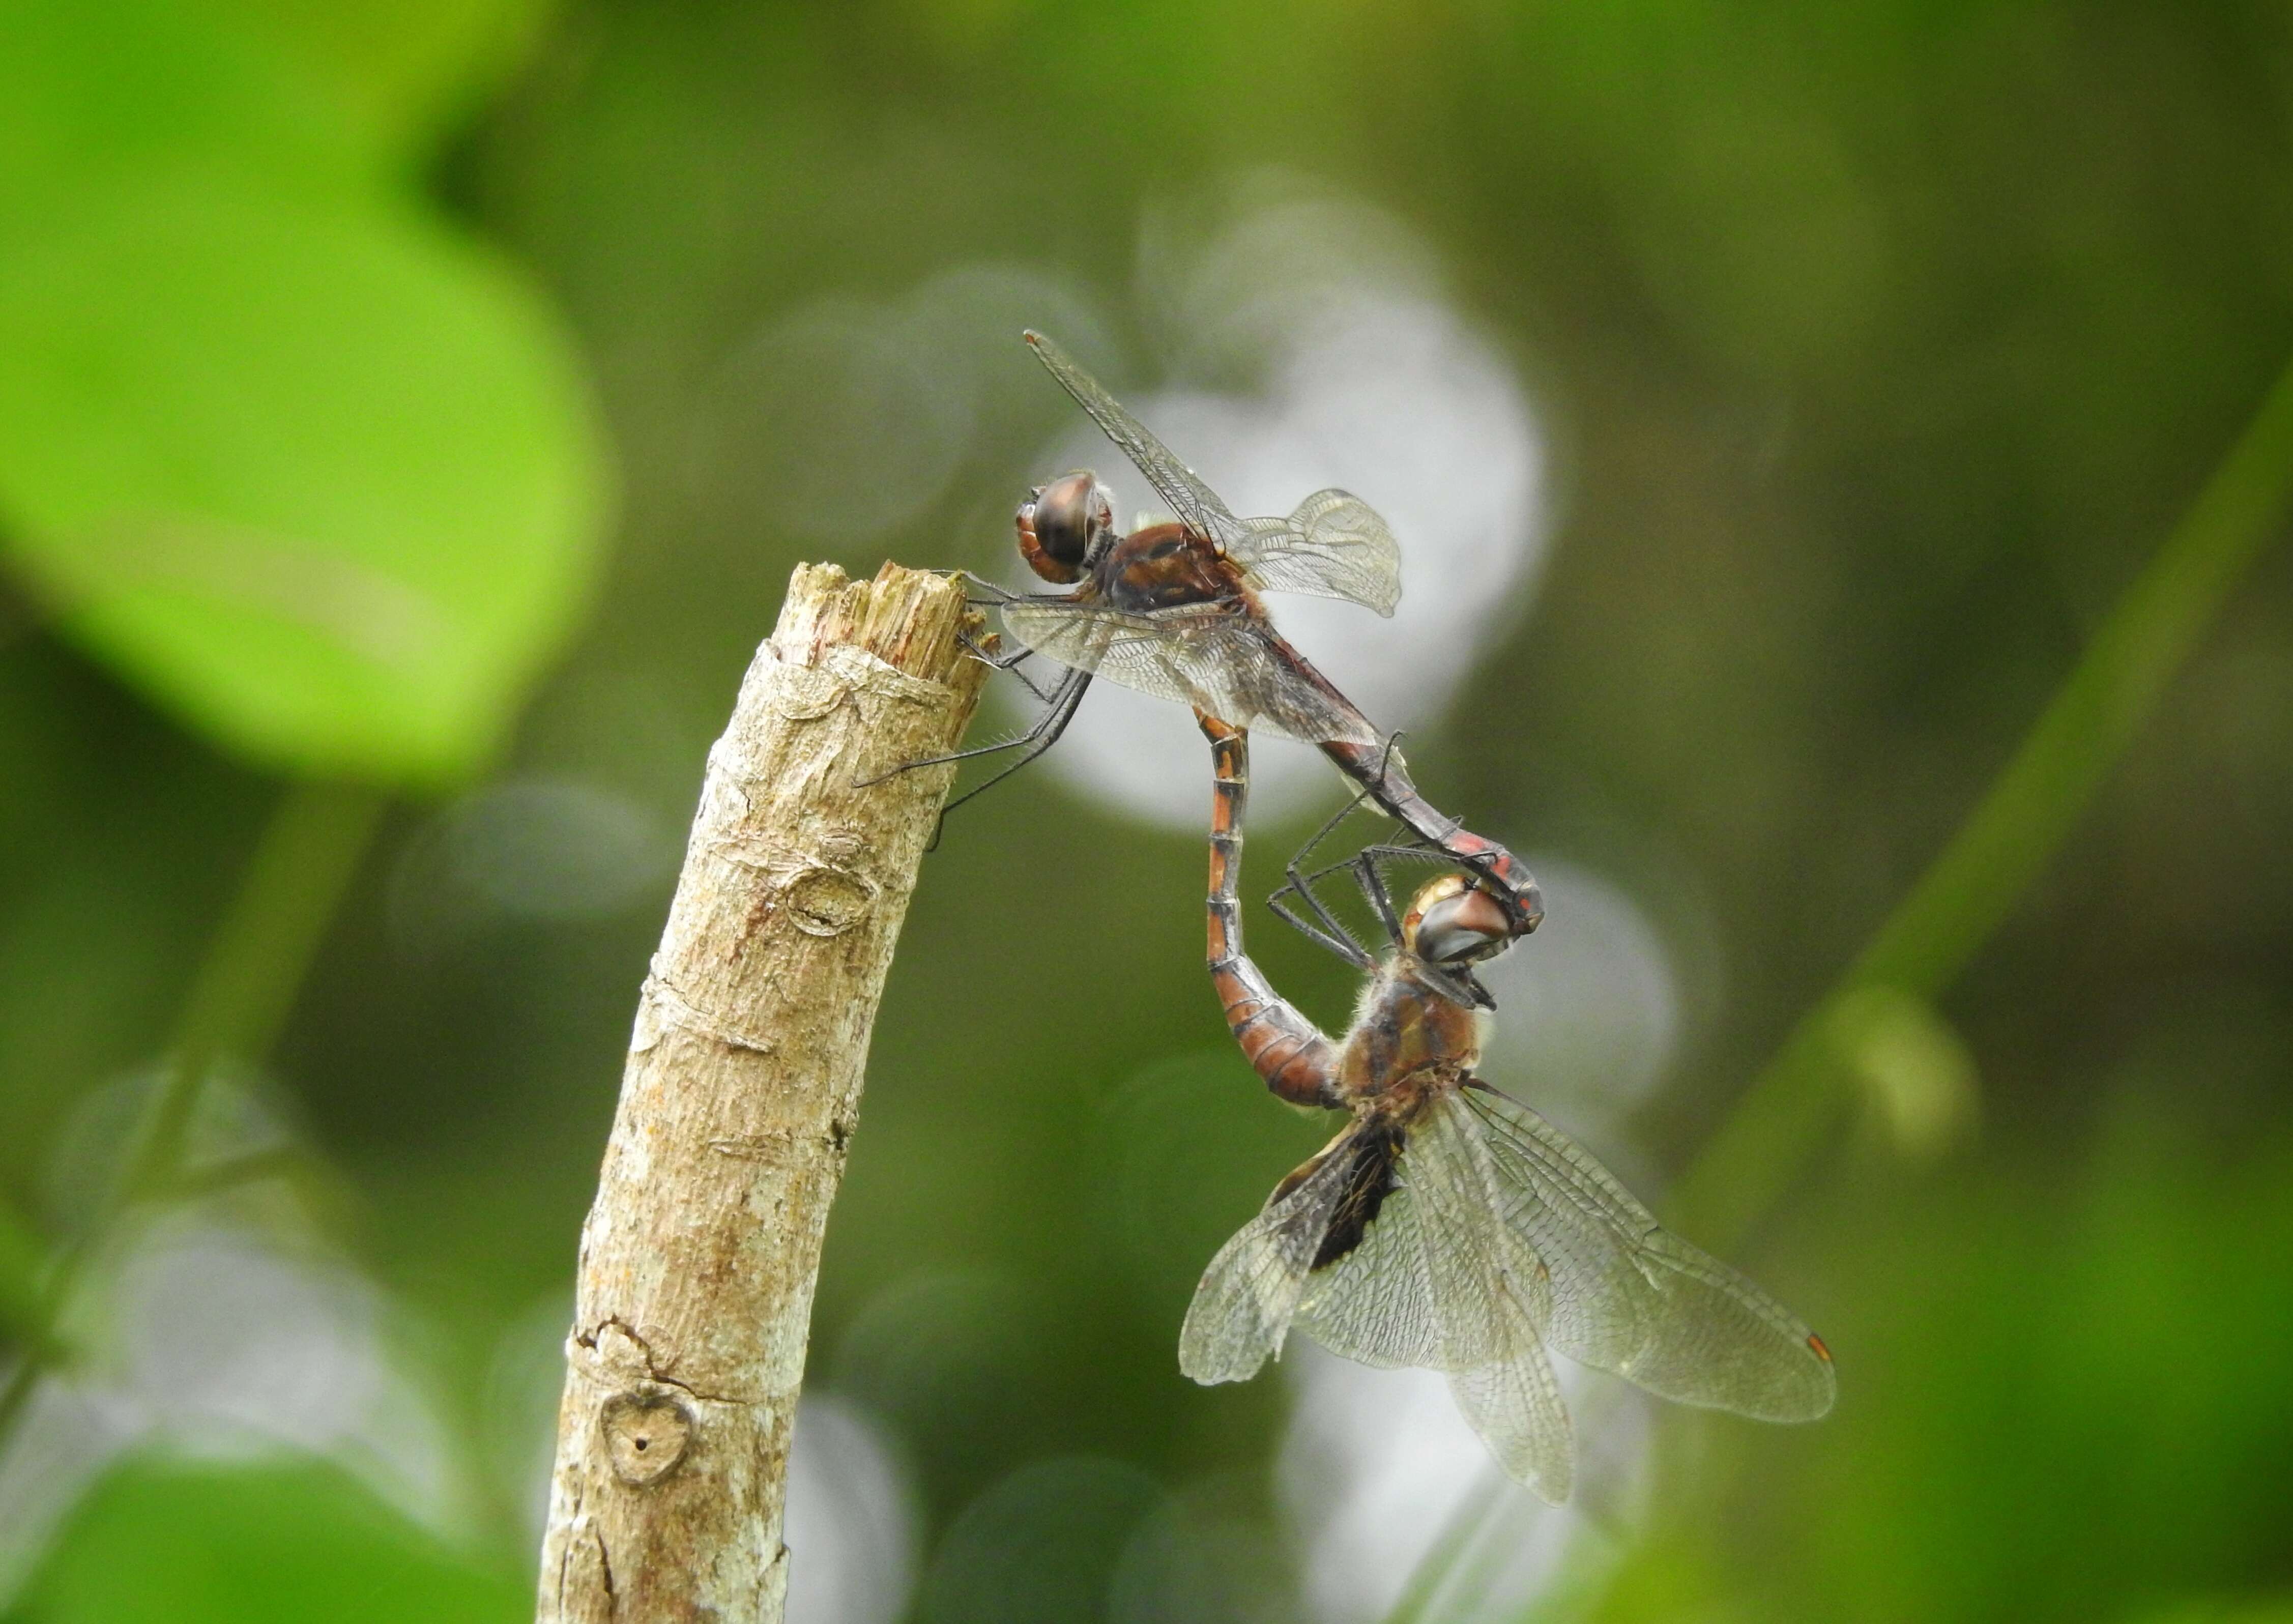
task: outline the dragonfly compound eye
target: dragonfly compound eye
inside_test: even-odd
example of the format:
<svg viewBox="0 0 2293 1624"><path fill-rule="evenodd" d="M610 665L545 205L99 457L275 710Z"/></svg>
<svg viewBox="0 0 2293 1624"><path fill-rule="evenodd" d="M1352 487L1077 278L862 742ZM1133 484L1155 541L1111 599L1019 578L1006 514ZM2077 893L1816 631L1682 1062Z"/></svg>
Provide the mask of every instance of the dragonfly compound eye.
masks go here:
<svg viewBox="0 0 2293 1624"><path fill-rule="evenodd" d="M1449 965L1474 963L1493 955L1509 944L1513 935L1510 920L1501 905L1485 890L1464 883L1438 881L1421 893L1408 922L1413 949L1422 958Z"/></svg>
<svg viewBox="0 0 2293 1624"><path fill-rule="evenodd" d="M1100 536L1112 528L1111 505L1095 476L1086 470L1065 474L1033 492L1018 510L1015 521L1019 548L1029 566L1039 575L1057 584L1078 581Z"/></svg>

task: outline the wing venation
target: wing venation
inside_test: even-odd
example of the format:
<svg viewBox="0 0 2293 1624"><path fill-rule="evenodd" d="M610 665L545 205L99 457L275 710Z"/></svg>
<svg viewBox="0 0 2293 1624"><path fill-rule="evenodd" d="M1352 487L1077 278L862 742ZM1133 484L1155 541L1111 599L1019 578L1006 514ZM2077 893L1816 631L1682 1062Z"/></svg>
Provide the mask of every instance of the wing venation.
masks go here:
<svg viewBox="0 0 2293 1624"><path fill-rule="evenodd" d="M1260 589L1302 593L1357 603L1390 618L1400 598L1400 561L1398 545L1382 517L1365 502L1342 490L1326 489L1307 497L1287 518L1253 518L1241 521L1241 535L1228 545L1229 552Z"/></svg>
<svg viewBox="0 0 2293 1624"><path fill-rule="evenodd" d="M1365 717L1325 686L1317 686L1309 669L1258 621L1219 605L1184 605L1143 613L1125 612L1064 597L1018 598L1000 606L1004 629L1014 640L1059 663L1090 671L1127 687L1203 710L1239 727L1314 743L1332 741L1374 747L1381 742Z"/></svg>
<svg viewBox="0 0 2293 1624"><path fill-rule="evenodd" d="M1347 1188L1348 1166L1343 1149L1349 1128L1308 1165L1307 1175L1273 1199L1220 1249L1204 1272L1181 1328L1179 1365L1183 1374L1203 1384L1245 1380L1255 1375L1268 1357L1278 1355L1304 1292L1311 1265Z"/></svg>
<svg viewBox="0 0 2293 1624"><path fill-rule="evenodd" d="M1584 1363L1620 1375L1663 1398L1775 1421L1810 1421L1828 1411L1835 1393L1835 1375L1804 1323L1745 1277L1665 1230L1597 1161L1531 1109L1486 1086L1475 1086L1461 1097L1483 1126L1498 1215L1539 1256L1552 1278L1552 1306L1544 1331L1552 1346Z"/></svg>

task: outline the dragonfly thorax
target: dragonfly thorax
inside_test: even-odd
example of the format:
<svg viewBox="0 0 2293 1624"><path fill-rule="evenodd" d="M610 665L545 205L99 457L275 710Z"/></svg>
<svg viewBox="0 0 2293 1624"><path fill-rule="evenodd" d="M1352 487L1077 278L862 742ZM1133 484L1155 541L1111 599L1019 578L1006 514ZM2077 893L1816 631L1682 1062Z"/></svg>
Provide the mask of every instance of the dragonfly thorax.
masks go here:
<svg viewBox="0 0 2293 1624"><path fill-rule="evenodd" d="M1149 615L1163 611L1202 612L1197 627L1220 615L1242 614L1263 628L1264 609L1250 591L1240 570L1220 554L1215 543L1178 523L1166 523L1135 531L1117 540L1092 561L1095 591L1108 606L1129 614Z"/></svg>
<svg viewBox="0 0 2293 1624"><path fill-rule="evenodd" d="M1423 977L1422 961L1404 951L1391 955L1368 986L1341 1047L1337 1092L1352 1109L1407 1120L1434 1095L1458 1087L1479 1060L1483 1027L1479 1011L1446 995Z"/></svg>

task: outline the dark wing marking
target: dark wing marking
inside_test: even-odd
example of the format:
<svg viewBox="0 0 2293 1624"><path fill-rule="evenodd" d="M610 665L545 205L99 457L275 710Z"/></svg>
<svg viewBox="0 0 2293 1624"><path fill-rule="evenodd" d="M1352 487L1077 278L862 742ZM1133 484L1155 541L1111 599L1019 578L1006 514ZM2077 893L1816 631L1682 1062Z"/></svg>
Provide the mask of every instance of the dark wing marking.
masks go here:
<svg viewBox="0 0 2293 1624"><path fill-rule="evenodd" d="M1207 1268L1185 1318L1179 1346L1179 1365L1183 1374L1204 1384L1249 1379L1270 1355L1278 1354L1307 1285L1309 1271L1349 1181L1345 1142L1356 1130L1349 1128L1309 1164L1294 1185L1276 1193L1257 1216L1223 1246Z"/></svg>
<svg viewBox="0 0 2293 1624"><path fill-rule="evenodd" d="M1114 683L1206 711L1233 725L1311 743L1337 742L1375 747L1380 736L1356 709L1325 692L1260 621L1226 609L1192 605L1133 613L1062 598L1019 599L1000 606L1004 627L1014 640L1060 663L1093 672Z"/></svg>
<svg viewBox="0 0 2293 1624"><path fill-rule="evenodd" d="M1253 587L1320 596L1359 604L1390 617L1400 597L1400 560L1398 544L1384 520L1366 503L1342 490L1326 489L1307 497L1287 518L1252 518L1241 522L1239 536L1227 543L1229 556L1244 568Z"/></svg>
<svg viewBox="0 0 2293 1624"><path fill-rule="evenodd" d="M1753 1282L1667 1231L1601 1165L1531 1109L1482 1084L1464 1091L1463 1103L1481 1126L1503 1222L1532 1247L1552 1273L1552 1306L1544 1330L1553 1346L1582 1362L1613 1372L1665 1398L1774 1421L1811 1421L1829 1410L1835 1394L1835 1376L1808 1327Z"/></svg>
<svg viewBox="0 0 2293 1624"><path fill-rule="evenodd" d="M1054 342L1032 329L1024 335L1043 365L1147 479L1184 524L1221 546L1230 545L1242 532L1242 525L1219 498Z"/></svg>
<svg viewBox="0 0 2293 1624"><path fill-rule="evenodd" d="M1373 1215L1346 1253L1315 1269L1297 1312L1295 1326L1336 1353L1378 1368L1436 1367L1441 1362L1442 1350L1431 1302L1431 1284L1412 1190L1397 1182L1383 1191ZM1323 1248L1325 1255L1345 1216L1342 1203ZM1378 1157L1374 1172L1391 1177L1385 1157ZM1371 1140L1357 1133L1355 1143L1367 1145Z"/></svg>

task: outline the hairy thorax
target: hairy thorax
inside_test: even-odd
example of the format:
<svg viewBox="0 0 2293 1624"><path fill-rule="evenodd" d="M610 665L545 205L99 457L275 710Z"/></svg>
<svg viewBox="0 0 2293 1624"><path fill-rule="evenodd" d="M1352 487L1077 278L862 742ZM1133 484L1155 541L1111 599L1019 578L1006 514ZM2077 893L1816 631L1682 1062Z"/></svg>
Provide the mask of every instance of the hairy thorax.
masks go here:
<svg viewBox="0 0 2293 1624"><path fill-rule="evenodd" d="M1478 1061L1480 1050L1480 1016L1427 987L1414 972L1413 961L1399 954L1384 966L1366 991L1346 1038L1340 1060L1338 1087L1342 1101L1356 1115L1406 1126L1439 1094L1458 1088Z"/></svg>
<svg viewBox="0 0 2293 1624"><path fill-rule="evenodd" d="M1257 607L1239 568L1210 543L1176 523L1142 528L1114 543L1092 572L1098 597L1113 607L1134 613L1190 605L1229 604L1246 612Z"/></svg>

